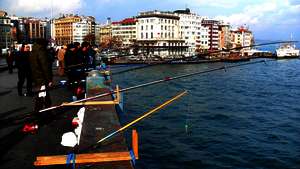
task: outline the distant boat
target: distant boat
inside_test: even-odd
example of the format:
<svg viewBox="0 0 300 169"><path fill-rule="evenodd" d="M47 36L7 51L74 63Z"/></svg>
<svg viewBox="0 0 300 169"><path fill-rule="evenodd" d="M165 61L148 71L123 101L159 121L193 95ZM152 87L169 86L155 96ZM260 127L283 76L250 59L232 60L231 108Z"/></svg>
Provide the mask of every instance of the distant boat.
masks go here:
<svg viewBox="0 0 300 169"><path fill-rule="evenodd" d="M287 44L284 44L277 49L276 52L277 58L292 58L299 57L300 53L299 55L299 49L296 49L296 46L289 43L285 43Z"/></svg>

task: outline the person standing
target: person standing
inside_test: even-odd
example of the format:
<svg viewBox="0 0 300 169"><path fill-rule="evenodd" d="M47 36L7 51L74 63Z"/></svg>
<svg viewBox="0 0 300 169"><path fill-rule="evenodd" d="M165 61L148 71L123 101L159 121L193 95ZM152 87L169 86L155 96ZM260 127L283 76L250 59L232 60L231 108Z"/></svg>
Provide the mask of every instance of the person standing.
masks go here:
<svg viewBox="0 0 300 169"><path fill-rule="evenodd" d="M13 65L15 52L14 48L10 48L8 49L7 50L7 59L6 57L9 73L10 74L14 73L13 72Z"/></svg>
<svg viewBox="0 0 300 169"><path fill-rule="evenodd" d="M96 62L95 58L96 52L89 43L88 50L88 54L87 63L89 67L90 68L95 69L96 67Z"/></svg>
<svg viewBox="0 0 300 169"><path fill-rule="evenodd" d="M58 69L58 74L61 76L65 75L64 74L65 64L64 57L66 52L65 47L64 45L63 47L60 47L62 48L58 50L58 54L57 57L59 65L57 66L59 66Z"/></svg>
<svg viewBox="0 0 300 169"><path fill-rule="evenodd" d="M76 51L76 47L72 44L68 44L67 47L67 49L64 56L65 66L65 72L68 78L69 82L69 83L73 83L75 81L76 75L76 68L77 67L73 66L77 64Z"/></svg>
<svg viewBox="0 0 300 169"><path fill-rule="evenodd" d="M23 96L22 89L23 89L23 85L26 79L26 85L27 93L24 94L24 96L33 96L32 89L32 84L31 71L29 59L30 52L29 50L29 46L25 46L25 44L22 44L22 45L19 52L17 52L15 60L16 60L16 66L18 70L18 81L17 85L18 89L18 94L19 96Z"/></svg>
<svg viewBox="0 0 300 169"><path fill-rule="evenodd" d="M30 62L32 73L33 82L35 91L38 91L38 95L35 98L35 102L34 111L37 112L40 110L51 106L51 101L49 92L47 89L52 86L52 78L53 80L52 73L51 64L52 64L50 56L47 51L48 40L44 39L37 39L35 44L33 46L32 51L30 57Z"/></svg>

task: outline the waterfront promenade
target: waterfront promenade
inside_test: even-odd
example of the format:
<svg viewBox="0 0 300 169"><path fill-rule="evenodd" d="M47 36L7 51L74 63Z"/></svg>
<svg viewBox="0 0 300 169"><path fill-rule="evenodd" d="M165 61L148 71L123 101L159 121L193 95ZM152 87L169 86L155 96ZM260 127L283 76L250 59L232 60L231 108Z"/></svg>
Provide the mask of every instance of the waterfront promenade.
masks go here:
<svg viewBox="0 0 300 169"><path fill-rule="evenodd" d="M58 143L54 143L56 139L56 141L61 139L61 135L53 136L59 132L63 132L64 129L57 128L55 125L64 126L63 120L58 119L62 117L66 118L67 114L63 114L62 112L57 112L62 114L53 119L48 119L56 123L49 123L49 125L45 125L40 129L38 134L24 134L21 132L24 122L16 125L4 125L0 124L0 144L2 145L0 149L1 154L0 155L1 169L12 168L32 168L35 155L38 149L43 149L37 146L39 142L43 142L48 144L50 148L52 144L60 144L60 140ZM13 73L9 75L8 70L2 69L0 72L0 120L7 118L13 117L27 113L33 111L33 97L18 96L17 89L17 71L15 68ZM60 89L52 90L50 93L53 106L67 101L71 101L71 93L65 87ZM56 70L54 68L54 83L57 84L59 80L64 78L57 76ZM46 150L47 150L47 147L42 147ZM71 108L68 112L73 111Z"/></svg>

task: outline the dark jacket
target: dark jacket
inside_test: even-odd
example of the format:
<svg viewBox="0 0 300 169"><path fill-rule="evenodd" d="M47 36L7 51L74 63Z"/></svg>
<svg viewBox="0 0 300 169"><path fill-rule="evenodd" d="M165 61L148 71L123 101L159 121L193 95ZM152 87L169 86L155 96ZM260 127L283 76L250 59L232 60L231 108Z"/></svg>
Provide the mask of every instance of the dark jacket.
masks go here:
<svg viewBox="0 0 300 169"><path fill-rule="evenodd" d="M19 71L31 71L30 68L30 63L29 58L30 52L28 51L18 51L16 54L15 59L16 67L17 67Z"/></svg>
<svg viewBox="0 0 300 169"><path fill-rule="evenodd" d="M46 85L50 82L52 81L52 70L49 62L50 62L49 56L46 48L40 45L36 44L34 44L32 50L30 58L30 62L32 73L33 82L38 86L42 85Z"/></svg>

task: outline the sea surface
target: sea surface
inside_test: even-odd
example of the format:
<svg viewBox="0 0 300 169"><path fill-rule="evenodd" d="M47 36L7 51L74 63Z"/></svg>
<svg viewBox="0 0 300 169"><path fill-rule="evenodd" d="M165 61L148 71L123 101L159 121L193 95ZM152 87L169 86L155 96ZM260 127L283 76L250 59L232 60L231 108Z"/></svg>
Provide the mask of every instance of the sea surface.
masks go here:
<svg viewBox="0 0 300 169"><path fill-rule="evenodd" d="M136 169L243 169L300 169L300 59L291 60L267 60L267 62L233 68L225 71L217 71L159 84L128 92L124 95L125 107L125 116L127 121L131 121L177 94L185 90L190 91L187 95L142 121L135 126L139 134L139 152L140 158L136 163ZM163 78L199 71L217 68L226 65L239 64L241 63L209 63L205 64L167 65L154 66L113 76L115 82L123 87L127 87ZM116 67L112 71L131 68L134 66Z"/></svg>

